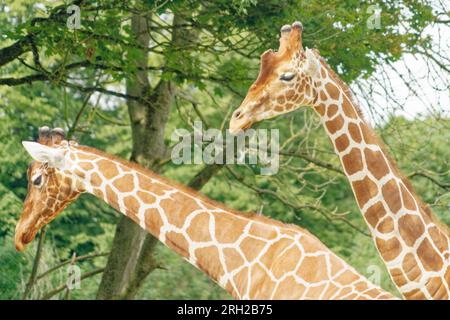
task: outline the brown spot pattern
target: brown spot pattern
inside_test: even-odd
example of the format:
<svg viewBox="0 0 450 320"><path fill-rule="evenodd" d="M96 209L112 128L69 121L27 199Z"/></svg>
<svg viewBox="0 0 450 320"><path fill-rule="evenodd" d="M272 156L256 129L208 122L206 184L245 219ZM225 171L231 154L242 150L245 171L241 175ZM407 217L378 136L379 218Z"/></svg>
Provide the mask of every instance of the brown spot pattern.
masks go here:
<svg viewBox="0 0 450 320"><path fill-rule="evenodd" d="M345 96L344 95L342 106L344 112L346 116L353 119L357 119L358 117L356 112L349 99Z"/></svg>
<svg viewBox="0 0 450 320"><path fill-rule="evenodd" d="M340 152L344 151L349 145L349 140L346 134L342 134L342 135L335 139L335 143L337 151Z"/></svg>
<svg viewBox="0 0 450 320"><path fill-rule="evenodd" d="M241 255L236 249L230 248L225 248L223 251L224 254L226 267L229 272L241 266L244 262L244 260Z"/></svg>
<svg viewBox="0 0 450 320"><path fill-rule="evenodd" d="M244 232L244 229L247 224L247 222L243 220L239 219L235 219L234 217L228 215L222 214L224 215L217 215L215 218L216 223L215 224L215 237L219 243L233 243L238 240L239 236Z"/></svg>
<svg viewBox="0 0 450 320"><path fill-rule="evenodd" d="M383 197L391 211L394 213L396 213L400 210L401 206L401 201L399 189L397 183L394 179L391 179L383 185L382 190Z"/></svg>
<svg viewBox="0 0 450 320"><path fill-rule="evenodd" d="M240 247L247 261L252 262L260 253L265 246L266 242L256 239L249 237L245 237L240 244Z"/></svg>
<svg viewBox="0 0 450 320"><path fill-rule="evenodd" d="M420 289L415 289L409 292L405 293L404 294L405 298L409 300L426 300L426 297Z"/></svg>
<svg viewBox="0 0 450 320"><path fill-rule="evenodd" d="M265 268L271 269L273 264L276 259L278 254L283 251L283 249L287 247L291 244L292 244L292 240L283 238L279 240L274 244L270 247L270 249L265 252L261 258L260 261L262 263L267 267Z"/></svg>
<svg viewBox="0 0 450 320"><path fill-rule="evenodd" d="M392 239L385 240L378 238L376 238L376 243L381 255L385 261L390 261L397 257L400 254L401 250L401 245L399 241L395 238L390 238Z"/></svg>
<svg viewBox="0 0 450 320"><path fill-rule="evenodd" d="M117 209L118 202L118 198L116 194L109 185L106 185L105 191L106 189L107 202L115 208Z"/></svg>
<svg viewBox="0 0 450 320"><path fill-rule="evenodd" d="M119 172L115 163L114 163L109 160L101 160L97 162L98 167L103 176L107 179L111 179L119 174Z"/></svg>
<svg viewBox="0 0 450 320"><path fill-rule="evenodd" d="M438 271L442 268L443 264L442 258L439 255L432 246L430 242L427 238L425 238L420 245L417 250L417 254L425 270L430 271Z"/></svg>
<svg viewBox="0 0 450 320"><path fill-rule="evenodd" d="M208 275L215 279L219 279L224 273L223 267L220 262L219 252L217 247L213 246L208 246L210 247L200 248L195 251L195 255L198 261L198 264L201 269L207 272Z"/></svg>
<svg viewBox="0 0 450 320"><path fill-rule="evenodd" d="M102 184L102 180L99 175L95 172L93 172L90 176L90 182L93 187L98 187Z"/></svg>
<svg viewBox="0 0 450 320"><path fill-rule="evenodd" d="M357 181L352 182L352 184L355 194L358 203L361 208L363 207L365 203L378 194L378 190L377 186L369 177L365 177L364 179Z"/></svg>
<svg viewBox="0 0 450 320"><path fill-rule="evenodd" d="M326 300L331 300L335 295L338 292L339 288L333 284L331 282L326 292L323 296L323 299Z"/></svg>
<svg viewBox="0 0 450 320"><path fill-rule="evenodd" d="M96 160L97 158L97 156L89 154L79 153L77 155L80 160Z"/></svg>
<svg viewBox="0 0 450 320"><path fill-rule="evenodd" d="M360 171L364 168L362 160L361 152L358 148L353 148L348 154L342 157L342 160L344 168L347 174L348 175L352 175Z"/></svg>
<svg viewBox="0 0 450 320"><path fill-rule="evenodd" d="M332 104L328 106L327 111L327 116L330 118L334 116L336 114L338 110L338 106L336 104Z"/></svg>
<svg viewBox="0 0 450 320"><path fill-rule="evenodd" d="M376 137L373 131L367 124L361 122L360 127L365 143L368 144L378 144L377 138Z"/></svg>
<svg viewBox="0 0 450 320"><path fill-rule="evenodd" d="M362 141L362 137L360 131L359 126L354 123L349 123L348 128L348 129L352 138L355 142L359 143Z"/></svg>
<svg viewBox="0 0 450 320"><path fill-rule="evenodd" d="M332 120L324 122L328 130L331 134L333 134L342 128L344 123L342 116L338 115L337 117Z"/></svg>
<svg viewBox="0 0 450 320"><path fill-rule="evenodd" d="M94 165L90 162L84 161L80 162L79 163L80 167L84 170L86 171L90 171L90 170L94 169Z"/></svg>
<svg viewBox="0 0 450 320"><path fill-rule="evenodd" d="M383 234L392 232L394 229L394 221L391 217L387 217L381 221L377 228L378 231Z"/></svg>
<svg viewBox="0 0 450 320"><path fill-rule="evenodd" d="M243 269L236 274L234 278L238 291L242 292L247 289L248 275L248 267L244 267Z"/></svg>
<svg viewBox="0 0 450 320"><path fill-rule="evenodd" d="M136 199L135 197L130 195L124 198L124 204L126 207L127 211L127 215L131 215L135 216L139 207L140 207L139 203Z"/></svg>
<svg viewBox="0 0 450 320"><path fill-rule="evenodd" d="M298 270L297 275L302 278L307 282L312 283L320 281L327 278L326 269L326 260L324 256L305 256Z"/></svg>
<svg viewBox="0 0 450 320"><path fill-rule="evenodd" d="M137 196L146 204L151 204L156 202L156 198L152 195L150 193L141 191L137 191Z"/></svg>
<svg viewBox="0 0 450 320"><path fill-rule="evenodd" d="M368 223L374 228L375 228L378 223L382 217L383 218L386 214L386 212L381 202L377 202L366 210L365 217Z"/></svg>
<svg viewBox="0 0 450 320"><path fill-rule="evenodd" d="M153 184L148 177L146 177L140 174L138 174L138 180L139 188L143 189L141 190L145 190L149 191L152 190L154 186Z"/></svg>
<svg viewBox="0 0 450 320"><path fill-rule="evenodd" d="M435 226L434 226L430 228L429 227L428 231L432 241L439 251L444 252L448 247L448 242L447 238L444 233ZM448 253L446 257L448 260Z"/></svg>
<svg viewBox="0 0 450 320"><path fill-rule="evenodd" d="M358 276L355 275L352 271L348 270L346 270L346 271L342 273L337 277L336 276L333 280L337 282L342 285L346 285L350 283L353 283L357 278L358 280Z"/></svg>
<svg viewBox="0 0 450 320"><path fill-rule="evenodd" d="M426 284L426 287L431 296L435 297L439 297L444 300L444 296L447 296L445 287L443 282L440 277L431 277Z"/></svg>
<svg viewBox="0 0 450 320"><path fill-rule="evenodd" d="M292 99L295 94L295 90L291 89L289 90L288 90L286 94L286 98L288 101Z"/></svg>
<svg viewBox="0 0 450 320"><path fill-rule="evenodd" d="M189 244L188 242L182 234L171 231L166 234L166 244L177 253L187 258L188 256L188 250Z"/></svg>
<svg viewBox="0 0 450 320"><path fill-rule="evenodd" d="M417 208L414 200L409 192L406 188L403 183L400 183L401 192L403 200L403 203L406 209L411 210L416 210Z"/></svg>
<svg viewBox="0 0 450 320"><path fill-rule="evenodd" d="M293 247L287 250L281 255L276 258L272 266L272 274L277 278L283 277L282 276L287 273L293 271L294 266L300 261L302 255L300 251L297 247L293 246Z"/></svg>
<svg viewBox="0 0 450 320"><path fill-rule="evenodd" d="M420 267L419 269L418 263L412 253L407 253L404 258L402 264L402 268L405 274L409 281L416 281L420 280L421 274Z"/></svg>
<svg viewBox="0 0 450 320"><path fill-rule="evenodd" d="M304 293L306 289L306 287L296 282L295 278L292 276L288 276L277 288L277 290L274 295L274 299L278 300L291 299L299 299ZM293 296L293 293L295 293L295 296Z"/></svg>
<svg viewBox="0 0 450 320"><path fill-rule="evenodd" d="M188 227L187 232L190 236L191 240L198 242L203 242L212 241L211 236L209 230L209 221L210 219L209 214L205 213L201 213L201 214L196 215L191 221L189 228Z"/></svg>
<svg viewBox="0 0 450 320"><path fill-rule="evenodd" d="M113 185L121 192L129 192L133 191L135 186L134 187L133 176L132 174L124 174L123 176L115 180L114 179Z"/></svg>
<svg viewBox="0 0 450 320"><path fill-rule="evenodd" d="M277 236L276 232L273 228L261 223L253 223L250 228L249 233L251 235L262 238L270 240L275 238Z"/></svg>
<svg viewBox="0 0 450 320"><path fill-rule="evenodd" d="M322 103L316 106L314 106L315 111L321 116L324 116L325 112L325 105Z"/></svg>
<svg viewBox="0 0 450 320"><path fill-rule="evenodd" d="M159 236L161 227L164 225L163 221L158 210L154 208L146 209L146 210L144 214L145 216L145 224L147 229L149 230L157 237Z"/></svg>
<svg viewBox="0 0 450 320"><path fill-rule="evenodd" d="M98 188L94 188L93 193L96 196L101 199L105 199L105 197L102 190Z"/></svg>
<svg viewBox="0 0 450 320"><path fill-rule="evenodd" d="M367 148L365 148L364 153L365 153L365 157L368 169L376 179L380 179L389 173L389 168L383 155L380 151L373 151Z"/></svg>
<svg viewBox="0 0 450 320"><path fill-rule="evenodd" d="M339 99L340 92L336 86L333 83L329 82L325 84L325 88L328 93L328 94L331 98L335 100Z"/></svg>
<svg viewBox="0 0 450 320"><path fill-rule="evenodd" d="M268 275L267 275L265 271L260 265L256 264L255 264L253 265L252 265L250 270L250 274L252 281L252 285L249 294L249 298L252 299L256 299L255 298L260 296L260 292L259 288L262 283L264 282Z"/></svg>
<svg viewBox="0 0 450 320"><path fill-rule="evenodd" d="M405 242L408 246L412 247L418 238L422 235L424 231L424 227L421 220L419 216L413 215L404 215L399 219L398 224L400 235Z"/></svg>
<svg viewBox="0 0 450 320"><path fill-rule="evenodd" d="M78 169L75 169L74 172L77 176L83 179L85 178L85 173L82 171Z"/></svg>
<svg viewBox="0 0 450 320"><path fill-rule="evenodd" d="M450 266L448 266L446 271L444 275L444 280L448 283L450 283Z"/></svg>
<svg viewBox="0 0 450 320"><path fill-rule="evenodd" d="M325 289L326 287L325 283L320 285L317 285L309 287L308 287L307 291L305 295L305 299L316 299L316 297L320 296Z"/></svg>
<svg viewBox="0 0 450 320"><path fill-rule="evenodd" d="M187 218L193 211L201 209L201 208L194 199L183 194L179 192L172 195L170 199L165 199L160 202L161 206L164 210L169 223L179 228L183 226Z"/></svg>
<svg viewBox="0 0 450 320"><path fill-rule="evenodd" d="M390 270L390 274L392 275L394 281L398 287L400 287L407 283L408 281L404 275L402 269L398 268L394 268Z"/></svg>
<svg viewBox="0 0 450 320"><path fill-rule="evenodd" d="M282 112L284 109L285 108L281 105L276 105L275 110L275 111L280 112Z"/></svg>

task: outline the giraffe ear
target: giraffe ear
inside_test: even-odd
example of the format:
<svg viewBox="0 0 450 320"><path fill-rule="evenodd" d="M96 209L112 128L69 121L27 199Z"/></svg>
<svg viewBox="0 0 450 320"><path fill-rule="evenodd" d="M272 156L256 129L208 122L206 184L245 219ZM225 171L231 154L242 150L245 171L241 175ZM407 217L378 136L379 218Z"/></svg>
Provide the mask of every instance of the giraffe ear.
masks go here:
<svg viewBox="0 0 450 320"><path fill-rule="evenodd" d="M51 167L55 168L59 168L63 167L64 163L64 152L62 149L58 149L46 146L36 142L26 141L22 141L23 146L33 159L39 162L46 163Z"/></svg>
<svg viewBox="0 0 450 320"><path fill-rule="evenodd" d="M304 68L304 71L308 76L315 77L318 75L320 68L320 63L314 53L312 49L307 48L305 52L306 56L306 60Z"/></svg>

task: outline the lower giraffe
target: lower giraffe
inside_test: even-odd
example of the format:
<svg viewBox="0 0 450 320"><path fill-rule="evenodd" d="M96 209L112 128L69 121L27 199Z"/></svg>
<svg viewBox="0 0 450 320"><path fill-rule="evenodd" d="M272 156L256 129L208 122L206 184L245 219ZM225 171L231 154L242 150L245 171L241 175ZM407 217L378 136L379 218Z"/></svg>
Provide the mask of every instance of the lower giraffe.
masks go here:
<svg viewBox="0 0 450 320"><path fill-rule="evenodd" d="M396 299L392 295L373 284L331 251L314 236L302 228L253 214L238 212L227 208L184 186L163 178L148 170L95 149L66 140L61 129L40 128L39 142L23 142L24 146L34 160L28 170L28 193L21 218L16 228L15 243L17 250L22 251L27 243L31 242L40 228L52 220L83 193L91 193L126 215L192 264L203 271L236 299Z"/></svg>

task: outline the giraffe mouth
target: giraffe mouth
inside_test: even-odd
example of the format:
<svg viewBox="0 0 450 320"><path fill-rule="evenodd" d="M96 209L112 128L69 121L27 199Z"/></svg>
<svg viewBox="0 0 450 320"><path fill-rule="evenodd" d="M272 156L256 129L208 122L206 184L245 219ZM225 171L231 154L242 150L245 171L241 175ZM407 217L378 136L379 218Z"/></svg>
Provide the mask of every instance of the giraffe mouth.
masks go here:
<svg viewBox="0 0 450 320"><path fill-rule="evenodd" d="M30 224L24 223L20 220L16 228L15 236L14 240L15 246L17 251L21 252L25 250L26 245L32 242L34 239L39 229L35 227L30 227Z"/></svg>
<svg viewBox="0 0 450 320"><path fill-rule="evenodd" d="M24 233L20 232L16 232L15 239L15 246L17 251L22 252L24 251L27 244L31 243L34 239L36 235L37 231L31 230L28 232Z"/></svg>
<svg viewBox="0 0 450 320"><path fill-rule="evenodd" d="M240 119L240 121L237 121L232 119L230 122L229 128L229 132L233 135L237 135L240 131L244 131L248 129L253 125L253 121L252 121L249 119Z"/></svg>

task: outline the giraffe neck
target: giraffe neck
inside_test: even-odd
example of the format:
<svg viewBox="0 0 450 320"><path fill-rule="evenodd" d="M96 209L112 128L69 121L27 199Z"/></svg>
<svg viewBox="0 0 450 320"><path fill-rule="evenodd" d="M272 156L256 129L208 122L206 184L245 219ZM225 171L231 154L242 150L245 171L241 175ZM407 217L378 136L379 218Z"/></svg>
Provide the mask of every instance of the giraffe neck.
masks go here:
<svg viewBox="0 0 450 320"><path fill-rule="evenodd" d="M400 292L407 298L443 299L450 297L450 262L449 253L450 243L447 231L439 226L414 193L411 187L384 151L372 128L364 121L352 97L349 89L330 68L323 63L319 80L315 82L318 90L314 108L319 115L327 133L333 143L335 151L339 157L362 214L370 230L377 248Z"/></svg>
<svg viewBox="0 0 450 320"><path fill-rule="evenodd" d="M211 277L236 298L251 299L357 299L387 299L393 297L372 284L324 246L317 238L294 225L286 225L263 217L231 211L187 188L166 180L150 171L87 147L75 147L69 154L74 166L70 171L83 180L87 192L92 193L129 217L161 241Z"/></svg>

